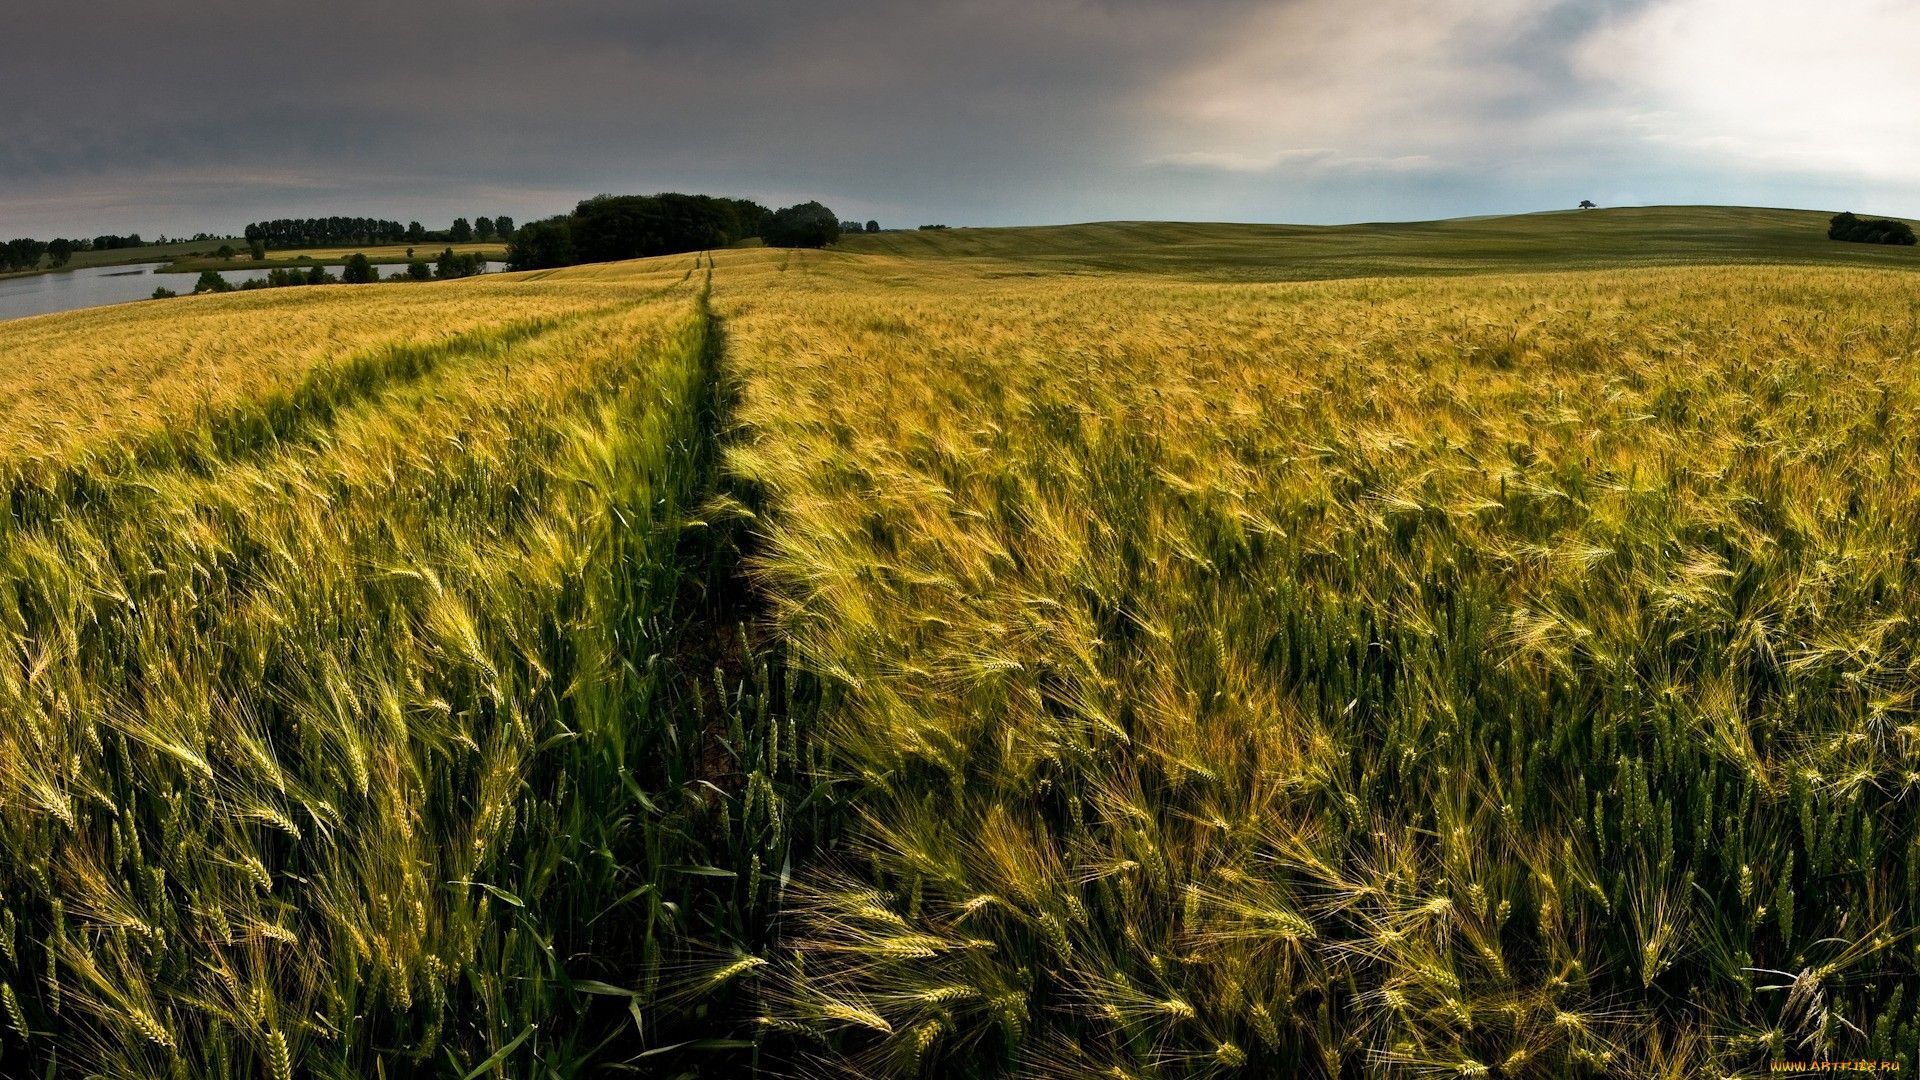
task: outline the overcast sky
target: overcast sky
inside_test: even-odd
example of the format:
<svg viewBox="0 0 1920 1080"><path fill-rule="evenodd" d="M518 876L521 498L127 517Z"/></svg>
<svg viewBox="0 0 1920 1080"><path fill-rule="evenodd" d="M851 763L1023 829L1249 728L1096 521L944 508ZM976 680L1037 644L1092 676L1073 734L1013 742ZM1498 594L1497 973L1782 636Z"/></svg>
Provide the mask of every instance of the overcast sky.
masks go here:
<svg viewBox="0 0 1920 1080"><path fill-rule="evenodd" d="M420 219L435 228L457 215L548 216L595 192L705 191L783 203L818 197L847 217L886 223L1012 224L1130 218L1311 222L1412 219L1565 207L1587 197L1606 204L1731 203L1920 214L1920 3L1903 0L815 0L403 0L5 0L0 19L0 235L230 231L257 217L344 214Z"/></svg>

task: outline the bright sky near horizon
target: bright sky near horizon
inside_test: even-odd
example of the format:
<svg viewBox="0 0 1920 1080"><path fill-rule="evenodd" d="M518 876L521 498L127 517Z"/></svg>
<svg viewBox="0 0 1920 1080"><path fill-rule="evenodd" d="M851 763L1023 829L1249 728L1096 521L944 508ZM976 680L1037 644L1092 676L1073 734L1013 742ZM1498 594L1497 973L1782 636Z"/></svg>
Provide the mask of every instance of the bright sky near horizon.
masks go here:
<svg viewBox="0 0 1920 1080"><path fill-rule="evenodd" d="M906 5L886 0L714 0L698 5L650 0L411 0L403 6L370 1L202 0L188 6L133 0L9 0L0 52L0 235L226 232L258 217L351 214L445 222L455 215L548 216L595 192L707 191L781 203L819 197L846 217L888 223L1010 224L1128 218L1317 222L1415 219L1601 204L1710 203L1795 206L1920 217L1920 5L1904 0L988 0Z"/></svg>

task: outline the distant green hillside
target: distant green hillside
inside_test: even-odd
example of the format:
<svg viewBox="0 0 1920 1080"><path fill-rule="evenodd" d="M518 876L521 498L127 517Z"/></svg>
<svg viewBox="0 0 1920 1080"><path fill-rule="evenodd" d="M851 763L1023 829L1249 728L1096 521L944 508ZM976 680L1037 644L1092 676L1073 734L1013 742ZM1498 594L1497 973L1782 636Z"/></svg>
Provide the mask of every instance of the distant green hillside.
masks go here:
<svg viewBox="0 0 1920 1080"><path fill-rule="evenodd" d="M1841 243L1825 238L1830 212L1729 207L1645 207L1544 213L1425 222L1314 226L1201 223L1115 222L1062 226L893 232L847 237L843 250L915 257L1013 259L1053 269L1128 270L1255 280L1295 280L1389 274L1430 274L1538 269L1577 269L1641 265L1776 263L1920 268L1920 249Z"/></svg>

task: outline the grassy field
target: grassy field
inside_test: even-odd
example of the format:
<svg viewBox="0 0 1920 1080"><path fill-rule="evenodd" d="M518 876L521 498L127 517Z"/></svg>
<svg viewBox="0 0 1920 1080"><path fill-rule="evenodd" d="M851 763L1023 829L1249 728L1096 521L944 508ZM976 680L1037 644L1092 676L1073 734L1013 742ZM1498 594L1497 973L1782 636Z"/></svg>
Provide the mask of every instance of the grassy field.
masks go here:
<svg viewBox="0 0 1920 1080"><path fill-rule="evenodd" d="M244 241L228 241L212 240L150 245L108 250L75 252L66 265L58 270L44 269L33 271L0 274L0 278L17 277L37 273L53 273L80 269L172 261L211 255L224 245L230 245L245 249Z"/></svg>
<svg viewBox="0 0 1920 1080"><path fill-rule="evenodd" d="M1910 254L1802 241L1779 211L1660 211L1330 230L1124 225L869 236L829 252L747 250L452 282L200 297L4 324L0 470L10 502L0 542L0 1074L141 1077L996 1076L1671 1077L1764 1075L1772 1061L1873 1058L1915 1068L1920 987L1920 637L1919 292Z"/></svg>

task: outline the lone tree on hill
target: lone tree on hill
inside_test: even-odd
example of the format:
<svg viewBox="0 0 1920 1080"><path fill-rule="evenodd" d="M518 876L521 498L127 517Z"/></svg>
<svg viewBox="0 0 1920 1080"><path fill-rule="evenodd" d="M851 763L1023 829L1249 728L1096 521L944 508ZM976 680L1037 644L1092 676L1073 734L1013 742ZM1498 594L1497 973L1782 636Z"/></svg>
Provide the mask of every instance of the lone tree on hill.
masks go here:
<svg viewBox="0 0 1920 1080"><path fill-rule="evenodd" d="M867 233L877 233L881 231L879 223L875 220L870 220L866 221L864 231Z"/></svg>
<svg viewBox="0 0 1920 1080"><path fill-rule="evenodd" d="M1579 204L1579 209L1584 210L1594 209L1597 208L1596 204L1590 200L1582 200Z"/></svg>

